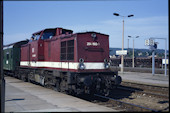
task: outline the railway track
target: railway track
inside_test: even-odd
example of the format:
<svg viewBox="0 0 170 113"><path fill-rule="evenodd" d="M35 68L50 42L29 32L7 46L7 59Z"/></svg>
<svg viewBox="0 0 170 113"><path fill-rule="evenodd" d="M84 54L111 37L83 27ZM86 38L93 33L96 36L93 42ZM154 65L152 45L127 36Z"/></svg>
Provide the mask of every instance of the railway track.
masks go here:
<svg viewBox="0 0 170 113"><path fill-rule="evenodd" d="M134 90L140 93L140 92L151 95L153 96L153 95L161 97L163 97L167 98L168 97L169 99L169 87L161 86L154 86L156 85L152 86L154 85L142 84L138 83L126 82L123 81L120 86L119 88L130 90Z"/></svg>
<svg viewBox="0 0 170 113"><path fill-rule="evenodd" d="M139 94L150 96L154 96L154 97L168 99L169 98L169 94L165 92L163 93L165 94L160 94L160 92L158 93L153 92L148 90L147 91L145 90L141 90L132 88L128 88L123 86L118 86L117 88L124 90L131 91L132 91ZM155 90L154 89L154 91L155 91ZM157 90L157 92L158 92L158 91Z"/></svg>
<svg viewBox="0 0 170 113"><path fill-rule="evenodd" d="M159 90L157 89L165 91L169 91L169 87L163 86L152 85L139 83L133 83L135 82L131 83L133 82L122 81L121 84L122 85L124 85L138 88L148 89L151 90L149 89L154 90Z"/></svg>
<svg viewBox="0 0 170 113"><path fill-rule="evenodd" d="M127 82L123 82L121 86L119 86L115 89L112 92L109 96L110 97L106 97L101 95L96 94L93 96L99 97L94 102L99 104L114 108L115 109L126 111L150 111L154 112L169 111L169 88L167 87L156 86L141 84ZM105 99L104 101L102 100Z"/></svg>
<svg viewBox="0 0 170 113"><path fill-rule="evenodd" d="M159 112L159 111L145 107L138 105L137 105L130 103L124 102L113 98L102 96L103 95L94 94L94 96L96 96L100 98L110 100L104 103L104 104L109 107L119 106L119 109L122 109L122 107L124 112L124 110L127 111L144 111L142 112L148 111L155 112Z"/></svg>

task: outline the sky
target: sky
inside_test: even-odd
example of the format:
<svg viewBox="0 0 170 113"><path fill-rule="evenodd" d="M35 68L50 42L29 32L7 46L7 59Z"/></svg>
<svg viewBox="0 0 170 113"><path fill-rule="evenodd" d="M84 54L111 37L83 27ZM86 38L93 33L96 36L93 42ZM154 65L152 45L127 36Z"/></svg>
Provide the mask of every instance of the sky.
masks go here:
<svg viewBox="0 0 170 113"><path fill-rule="evenodd" d="M166 38L167 48L169 51L169 23L168 4L168 0L106 0L96 0L92 1L86 0L83 1L79 0L65 1L58 0L54 1L4 1L4 16L3 14L4 22L4 45L31 38L32 33L48 28L52 28L61 27L67 29L71 29L75 33L79 32L94 31L109 35L109 47L118 48L122 48L123 19L122 15L125 16L124 21L124 48L133 48L133 39L134 38L134 47L140 49L149 49L149 47L145 45L145 40L146 40L152 37L157 38ZM161 39L155 39L155 42L158 42L158 49L165 49L165 40ZM113 15L113 13L118 13L122 16L117 16ZM133 14L135 16L129 18L126 16ZM128 38L129 35L133 37L133 38ZM135 38L137 35L140 38ZM129 46L128 43L128 39L129 39Z"/></svg>

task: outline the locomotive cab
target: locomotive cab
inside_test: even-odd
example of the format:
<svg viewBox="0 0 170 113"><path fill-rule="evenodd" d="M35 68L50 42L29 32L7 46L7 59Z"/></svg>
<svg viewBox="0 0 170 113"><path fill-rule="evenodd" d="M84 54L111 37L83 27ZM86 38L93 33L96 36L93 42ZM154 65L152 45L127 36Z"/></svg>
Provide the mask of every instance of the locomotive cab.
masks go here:
<svg viewBox="0 0 170 113"><path fill-rule="evenodd" d="M70 34L74 31L60 28L57 28L53 29L46 29L32 34L32 36L28 44L25 45L21 48L24 55L25 53L24 57L23 55L21 61L26 61L31 65L28 66L35 65L35 67L37 67L36 64L33 63L39 61L43 61L47 60L45 58L46 51L43 50L47 50L45 49L50 47L48 45L46 48L45 43L46 42L51 42L53 37L55 36L59 36L66 33L66 34ZM23 63L25 62L21 62Z"/></svg>

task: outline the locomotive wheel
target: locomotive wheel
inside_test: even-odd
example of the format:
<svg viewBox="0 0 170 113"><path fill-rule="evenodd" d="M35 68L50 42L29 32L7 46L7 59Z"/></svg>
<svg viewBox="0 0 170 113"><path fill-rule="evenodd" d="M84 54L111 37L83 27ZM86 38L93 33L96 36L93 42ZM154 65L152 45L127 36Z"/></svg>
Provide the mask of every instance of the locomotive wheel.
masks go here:
<svg viewBox="0 0 170 113"><path fill-rule="evenodd" d="M33 72L31 72L29 73L27 78L29 83L32 83L33 82L31 78L33 76Z"/></svg>
<svg viewBox="0 0 170 113"><path fill-rule="evenodd" d="M31 81L28 77L28 82L31 83Z"/></svg>
<svg viewBox="0 0 170 113"><path fill-rule="evenodd" d="M44 81L44 87L49 88L48 80L45 78Z"/></svg>
<svg viewBox="0 0 170 113"><path fill-rule="evenodd" d="M25 82L29 81L28 80L27 76L25 75L27 74L22 74L21 76L21 80Z"/></svg>
<svg viewBox="0 0 170 113"><path fill-rule="evenodd" d="M104 95L107 96L109 96L110 92L110 90L109 89L105 89L104 91Z"/></svg>
<svg viewBox="0 0 170 113"><path fill-rule="evenodd" d="M54 88L55 91L61 92L60 85L60 84L61 83L57 82Z"/></svg>
<svg viewBox="0 0 170 113"><path fill-rule="evenodd" d="M18 79L22 80L22 78L20 77L22 77L19 73L18 75Z"/></svg>
<svg viewBox="0 0 170 113"><path fill-rule="evenodd" d="M21 76L21 80L25 82L27 81L25 76Z"/></svg>
<svg viewBox="0 0 170 113"><path fill-rule="evenodd" d="M59 86L60 88L60 92L65 92L65 82L62 80Z"/></svg>
<svg viewBox="0 0 170 113"><path fill-rule="evenodd" d="M30 83L32 83L32 81L29 77L28 75L28 80L26 80Z"/></svg>
<svg viewBox="0 0 170 113"><path fill-rule="evenodd" d="M68 91L68 94L74 96L75 95L74 90L73 92L70 88Z"/></svg>

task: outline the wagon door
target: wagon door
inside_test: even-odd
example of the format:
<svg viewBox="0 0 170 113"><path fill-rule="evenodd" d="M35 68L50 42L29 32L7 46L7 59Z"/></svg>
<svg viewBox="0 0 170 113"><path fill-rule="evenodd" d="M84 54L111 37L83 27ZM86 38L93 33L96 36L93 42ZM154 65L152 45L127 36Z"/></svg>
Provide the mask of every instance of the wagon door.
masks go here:
<svg viewBox="0 0 170 113"><path fill-rule="evenodd" d="M4 69L7 70L11 70L11 65L12 61L10 55L11 57L11 50L12 52L11 48L7 48L9 49L5 49L4 52Z"/></svg>
<svg viewBox="0 0 170 113"><path fill-rule="evenodd" d="M38 59L39 61L43 61L44 59L44 40L39 40L38 43Z"/></svg>

